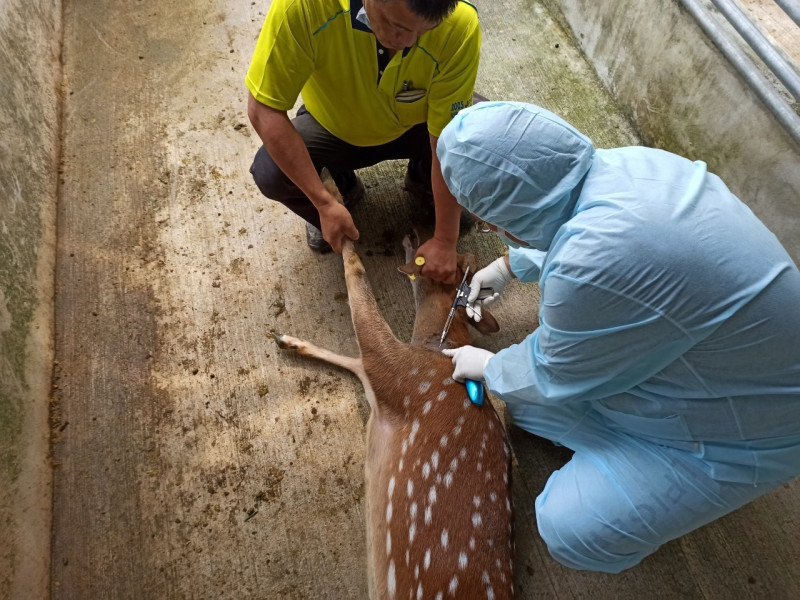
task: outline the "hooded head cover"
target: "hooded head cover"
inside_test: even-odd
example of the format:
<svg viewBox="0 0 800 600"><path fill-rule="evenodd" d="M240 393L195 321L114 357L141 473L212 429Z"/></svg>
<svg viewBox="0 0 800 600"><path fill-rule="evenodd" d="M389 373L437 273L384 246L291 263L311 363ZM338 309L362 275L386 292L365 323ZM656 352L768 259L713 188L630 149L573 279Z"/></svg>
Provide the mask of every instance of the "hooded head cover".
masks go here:
<svg viewBox="0 0 800 600"><path fill-rule="evenodd" d="M446 126L438 140L437 152L446 184L461 205L488 222L504 229L537 249L547 250L556 232L571 216L578 194L573 194L591 166L594 154L593 143L560 117L538 106L515 102L484 102L463 110Z"/></svg>

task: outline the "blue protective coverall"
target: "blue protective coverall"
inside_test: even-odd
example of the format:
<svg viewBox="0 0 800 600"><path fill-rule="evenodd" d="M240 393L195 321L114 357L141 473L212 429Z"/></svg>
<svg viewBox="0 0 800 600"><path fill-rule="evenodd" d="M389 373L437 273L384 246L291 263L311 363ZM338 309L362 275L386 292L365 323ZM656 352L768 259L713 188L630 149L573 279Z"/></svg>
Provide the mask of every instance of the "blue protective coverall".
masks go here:
<svg viewBox="0 0 800 600"><path fill-rule="evenodd" d="M539 328L518 344L502 350L489 360L484 374L487 387L503 401L518 426L575 450L572 460L551 476L536 502L537 526L553 557L572 568L618 572L636 564L660 546L751 501L800 474L800 272L778 240L705 164L655 149L631 147L602 150L558 116L532 104L482 103L459 113L439 137L438 150L445 181L462 206L531 245L509 251L510 268L520 280L540 282Z"/></svg>

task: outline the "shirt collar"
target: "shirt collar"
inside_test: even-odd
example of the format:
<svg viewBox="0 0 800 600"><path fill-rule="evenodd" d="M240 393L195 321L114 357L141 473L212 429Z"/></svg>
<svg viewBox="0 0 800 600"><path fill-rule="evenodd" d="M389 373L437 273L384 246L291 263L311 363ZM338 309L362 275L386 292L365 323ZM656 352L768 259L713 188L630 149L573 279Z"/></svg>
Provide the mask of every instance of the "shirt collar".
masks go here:
<svg viewBox="0 0 800 600"><path fill-rule="evenodd" d="M369 22L369 18L363 5L363 0L350 0L350 10L351 24L354 29L371 33L373 33ZM405 47L402 52L402 56L405 57L411 49L410 47Z"/></svg>

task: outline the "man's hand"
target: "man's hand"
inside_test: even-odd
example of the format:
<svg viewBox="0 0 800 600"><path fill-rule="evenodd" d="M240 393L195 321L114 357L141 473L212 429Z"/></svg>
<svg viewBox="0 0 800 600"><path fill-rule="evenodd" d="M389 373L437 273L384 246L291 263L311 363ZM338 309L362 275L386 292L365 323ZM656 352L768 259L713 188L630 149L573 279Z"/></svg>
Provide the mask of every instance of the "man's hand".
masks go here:
<svg viewBox="0 0 800 600"><path fill-rule="evenodd" d="M425 263L420 272L424 276L439 282L451 284L455 282L457 263L457 254L455 244L443 242L434 237L424 243L417 249L416 256L423 256L425 259Z"/></svg>
<svg viewBox="0 0 800 600"><path fill-rule="evenodd" d="M345 239L348 238L354 241L359 238L359 232L356 227L349 211L341 204L332 199L331 202L327 203L318 209L320 216L321 230L324 238L331 246L334 252L338 254L342 254L342 246Z"/></svg>
<svg viewBox="0 0 800 600"><path fill-rule="evenodd" d="M484 380L484 371L487 363L494 353L468 345L453 349L448 349L442 350L442 353L452 358L454 367L453 379L462 383L465 379L480 381Z"/></svg>

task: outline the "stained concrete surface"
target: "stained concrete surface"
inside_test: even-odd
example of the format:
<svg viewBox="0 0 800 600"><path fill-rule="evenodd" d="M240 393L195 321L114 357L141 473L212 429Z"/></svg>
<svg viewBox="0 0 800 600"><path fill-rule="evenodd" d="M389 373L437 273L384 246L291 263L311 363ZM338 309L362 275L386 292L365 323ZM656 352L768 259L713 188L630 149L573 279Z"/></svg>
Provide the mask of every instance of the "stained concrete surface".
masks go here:
<svg viewBox="0 0 800 600"><path fill-rule="evenodd" d="M103 3L89 0L65 3L63 164L58 213L53 439L54 478L51 597L56 598L359 598L366 597L363 486L363 437L366 409L359 383L344 372L277 353L265 333L276 328L345 353L355 353L339 257L313 255L303 244L303 223L257 193L246 170L259 143L246 122L243 77L267 4L217 1ZM511 426L515 454L514 493L517 512L517 586L519 598L792 598L800 596L797 484L788 485L736 513L664 547L637 568L619 576L579 573L563 568L550 559L534 527L532 505L549 474L567 459L566 453ZM485 33L478 91L492 98L535 101L567 117L604 147L637 141L632 130L566 35L539 4L525 0L478 4ZM363 237L358 246L384 314L400 338L408 338L413 317L410 288L394 268L402 261L400 241L413 216L401 186L404 165L393 163L362 171L369 198L355 213ZM535 295L516 283L495 312L503 331L476 343L495 350L523 337L534 327ZM502 250L495 237L472 233L461 242L486 262Z"/></svg>
<svg viewBox="0 0 800 600"><path fill-rule="evenodd" d="M60 84L60 14L50 2L10 0L0 3L0 598L38 598L49 582L49 545L51 504L48 419L52 344L53 276L59 123L58 88Z"/></svg>

